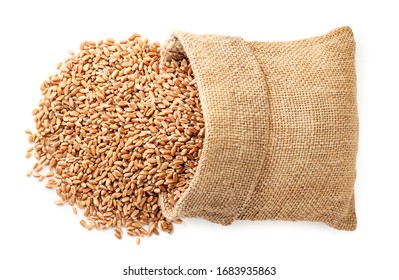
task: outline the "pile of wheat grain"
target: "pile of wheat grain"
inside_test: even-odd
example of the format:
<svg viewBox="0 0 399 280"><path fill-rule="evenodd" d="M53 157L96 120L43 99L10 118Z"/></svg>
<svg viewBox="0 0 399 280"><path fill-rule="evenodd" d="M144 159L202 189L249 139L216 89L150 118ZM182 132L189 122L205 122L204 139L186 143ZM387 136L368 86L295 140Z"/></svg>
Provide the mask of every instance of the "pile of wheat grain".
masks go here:
<svg viewBox="0 0 399 280"><path fill-rule="evenodd" d="M70 204L76 214L78 208L83 209L85 219L81 221L82 226L90 230L94 228L101 229L114 228L116 237L121 239L124 229L130 236L136 236L139 244L141 237L159 234L158 230L173 233L173 224L165 220L159 208L158 197L161 192L167 192L170 204L175 204L192 180L200 157L204 139L205 127L196 84L190 65L186 60L160 65L160 44L141 39L140 35L134 34L129 39L118 43L111 39L98 42L83 42L77 55L72 52L66 61L57 65L58 72L43 82L40 88L43 96L38 107L32 111L36 125L36 131L27 130L32 147L28 149L27 158L33 153L37 161L28 175L32 175L41 181L46 180L46 188L55 189L60 198L55 204Z"/></svg>

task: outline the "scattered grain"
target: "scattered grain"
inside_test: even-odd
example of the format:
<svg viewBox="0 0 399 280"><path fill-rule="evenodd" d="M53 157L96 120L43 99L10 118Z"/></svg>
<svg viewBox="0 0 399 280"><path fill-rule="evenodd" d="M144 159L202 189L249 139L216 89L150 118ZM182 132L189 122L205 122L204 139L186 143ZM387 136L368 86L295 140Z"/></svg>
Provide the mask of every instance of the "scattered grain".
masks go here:
<svg viewBox="0 0 399 280"><path fill-rule="evenodd" d="M56 200L55 203L56 205L60 206L65 204L65 201L61 200Z"/></svg>
<svg viewBox="0 0 399 280"><path fill-rule="evenodd" d="M87 226L87 230L91 231L95 226L95 225L93 222L88 225Z"/></svg>
<svg viewBox="0 0 399 280"><path fill-rule="evenodd" d="M140 244L140 237L158 235L160 230L173 233L173 224L165 219L158 206L159 193L166 192L170 204L175 205L190 184L194 176L203 145L205 127L197 87L189 61L171 62L160 66L160 45L141 38L137 33L127 40L117 43L112 39L96 42L82 42L79 53L69 52L71 56L62 64L57 65L58 73L45 80L40 87L43 97L38 107L32 111L36 125L37 132L26 131L33 146L27 153L33 153L37 161L33 168L35 177L42 181L44 177L50 178L45 187L54 188L61 199L55 203L62 206L65 202L73 206L73 212L77 214L76 206L82 209L87 220L80 220L81 225L90 230L95 227L99 229L114 228L116 237L121 240L123 232L122 228L126 228L128 235L137 236L136 243ZM46 165L50 171L44 176L39 173Z"/></svg>
<svg viewBox="0 0 399 280"><path fill-rule="evenodd" d="M80 223L82 227L87 228L87 224L85 220L81 219L83 220L80 220Z"/></svg>

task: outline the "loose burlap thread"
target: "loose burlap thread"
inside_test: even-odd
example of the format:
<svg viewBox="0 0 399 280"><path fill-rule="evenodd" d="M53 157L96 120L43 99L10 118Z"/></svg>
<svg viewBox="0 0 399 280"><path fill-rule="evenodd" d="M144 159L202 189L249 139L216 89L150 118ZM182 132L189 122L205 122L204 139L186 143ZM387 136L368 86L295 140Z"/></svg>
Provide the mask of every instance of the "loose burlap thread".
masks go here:
<svg viewBox="0 0 399 280"><path fill-rule="evenodd" d="M356 96L355 43L350 27L341 27L321 36L301 40L284 42L246 42L242 38L216 35L196 35L184 32L175 32L165 44L162 55L162 60L189 58L197 82L206 125L206 133L202 155L192 183L174 207L168 203L165 195L161 195L160 204L164 215L171 220L178 218L193 217L203 218L226 226L236 220L265 220L320 221L340 230L354 230L357 224L354 200L354 185L356 174L356 160L358 137L358 122Z"/></svg>

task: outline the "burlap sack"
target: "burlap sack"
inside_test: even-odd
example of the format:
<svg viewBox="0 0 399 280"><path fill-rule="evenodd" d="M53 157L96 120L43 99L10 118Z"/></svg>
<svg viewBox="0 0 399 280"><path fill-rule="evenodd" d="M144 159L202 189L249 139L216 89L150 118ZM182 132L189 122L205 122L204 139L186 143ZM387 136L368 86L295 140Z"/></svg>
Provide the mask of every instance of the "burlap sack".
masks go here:
<svg viewBox="0 0 399 280"><path fill-rule="evenodd" d="M225 225L231 224L235 220L267 220L320 221L340 230L354 230L356 226L356 217L354 205L354 191L355 171L358 137L358 123L356 99L355 44L350 27L342 27L322 36L290 42L247 42L240 38L214 35L197 35L176 31L164 46L163 59L179 59L186 57L190 60L197 81L206 124L206 133L204 146L198 169L192 183L174 208L167 204L166 197L161 197L160 203L165 216L171 220L184 217L198 217Z"/></svg>

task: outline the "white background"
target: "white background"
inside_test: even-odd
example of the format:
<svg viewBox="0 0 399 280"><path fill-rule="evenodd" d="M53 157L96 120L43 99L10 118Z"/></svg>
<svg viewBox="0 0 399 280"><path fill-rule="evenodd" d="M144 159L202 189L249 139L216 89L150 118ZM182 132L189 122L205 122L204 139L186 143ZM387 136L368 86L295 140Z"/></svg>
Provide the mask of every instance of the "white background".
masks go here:
<svg viewBox="0 0 399 280"><path fill-rule="evenodd" d="M274 277L247 276L236 279L399 279L399 186L398 182L399 136L399 101L398 82L399 78L398 9L394 5L395 1L240 1L115 1L0 1L0 96L1 147L0 216L1 221L0 242L0 279L138 279L142 277L122 276L122 270L128 266L175 267L215 269L219 266L277 266L278 275ZM177 225L173 235L162 234L142 241L140 246L135 246L135 240L125 235L122 241L115 239L112 231L100 232L88 232L79 225L79 217L74 215L69 206L57 207L53 201L57 199L55 192L45 189L43 184L24 176L33 163L24 157L28 144L24 130L34 128L31 112L41 97L39 87L42 81L55 72L55 65L66 58L68 49L77 50L81 41L111 38L122 40L137 32L153 41L163 42L173 30L182 30L194 33L215 33L240 36L247 40L289 40L324 34L332 29L344 25L352 26L357 43L358 96L360 119L360 144L358 158L358 175L355 187L358 227L354 232L338 231L319 223L291 222L237 222L227 228L199 219L188 219L181 225ZM213 275L206 279L226 279ZM162 279L157 276L145 279ZM193 280L201 277L186 277Z"/></svg>

